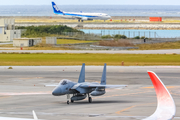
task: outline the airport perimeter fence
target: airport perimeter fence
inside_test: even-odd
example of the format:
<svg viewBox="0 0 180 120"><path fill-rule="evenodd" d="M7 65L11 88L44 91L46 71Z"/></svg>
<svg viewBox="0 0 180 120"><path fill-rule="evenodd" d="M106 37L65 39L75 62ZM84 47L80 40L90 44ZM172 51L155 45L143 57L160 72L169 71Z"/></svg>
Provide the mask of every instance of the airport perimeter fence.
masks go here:
<svg viewBox="0 0 180 120"><path fill-rule="evenodd" d="M85 33L83 32L66 32L56 33L58 34L54 37L61 38L73 39L80 40L103 40L102 39L102 36L109 35L113 36L112 37L116 35L124 35L128 38L131 38L132 39L138 36L140 37L138 38L144 37L155 42L155 41L159 42L170 41L179 41L180 39L179 37L170 38L160 37L156 32L148 31L126 31L128 30L121 31L123 30L119 31L115 30L114 31L110 30L100 30L100 31L92 33L92 32ZM107 38L103 39L104 40L113 40L113 38L108 38L106 39Z"/></svg>
<svg viewBox="0 0 180 120"><path fill-rule="evenodd" d="M124 30L126 31L121 31L113 30L115 31L109 30L101 30L101 36L109 35L114 36L118 34L119 35L124 35L128 38L134 38L138 36L141 38L141 37L150 38L158 38L159 37L157 33L156 32L146 31L130 31Z"/></svg>
<svg viewBox="0 0 180 120"><path fill-rule="evenodd" d="M118 34L119 35L124 35L128 38L134 38L138 36L140 37L153 38L159 38L158 34L156 32L146 31L115 31L101 30L101 32L100 33L96 32L95 33L91 32L87 33L79 32L65 32L57 33L57 37L59 36L63 36L61 35L65 36L77 38L81 39L90 40L100 40L103 38L101 38L102 36L111 35L112 37Z"/></svg>
<svg viewBox="0 0 180 120"><path fill-rule="evenodd" d="M102 34L98 34L90 33L92 34L80 32L60 32L62 33L57 33L57 36L55 37L59 38L63 36L66 36L74 39L85 40L102 40L101 35Z"/></svg>

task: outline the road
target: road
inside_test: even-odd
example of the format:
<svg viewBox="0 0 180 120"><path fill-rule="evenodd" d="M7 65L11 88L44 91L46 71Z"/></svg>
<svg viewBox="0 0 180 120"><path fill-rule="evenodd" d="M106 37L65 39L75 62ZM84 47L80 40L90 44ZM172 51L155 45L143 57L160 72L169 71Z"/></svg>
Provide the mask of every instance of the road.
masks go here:
<svg viewBox="0 0 180 120"><path fill-rule="evenodd" d="M170 49L168 50L121 50L117 51L111 50L0 50L0 53L14 53L12 52L19 53L27 53L25 52L30 53L77 53L75 54L82 53L95 53L110 54L180 54L180 49Z"/></svg>

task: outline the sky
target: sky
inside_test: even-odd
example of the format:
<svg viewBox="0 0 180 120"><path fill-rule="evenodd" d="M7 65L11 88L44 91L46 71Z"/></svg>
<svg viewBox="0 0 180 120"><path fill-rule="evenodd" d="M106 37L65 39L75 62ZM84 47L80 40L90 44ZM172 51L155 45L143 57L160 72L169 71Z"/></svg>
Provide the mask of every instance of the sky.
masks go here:
<svg viewBox="0 0 180 120"><path fill-rule="evenodd" d="M54 0L54 2L58 5L180 5L180 0ZM51 4L51 0L2 0L0 3L0 5L47 5Z"/></svg>

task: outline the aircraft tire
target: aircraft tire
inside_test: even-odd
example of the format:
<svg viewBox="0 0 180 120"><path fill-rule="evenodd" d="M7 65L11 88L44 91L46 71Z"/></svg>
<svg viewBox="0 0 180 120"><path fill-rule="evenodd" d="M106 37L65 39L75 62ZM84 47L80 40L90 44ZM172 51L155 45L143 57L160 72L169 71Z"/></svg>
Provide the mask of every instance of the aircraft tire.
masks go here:
<svg viewBox="0 0 180 120"><path fill-rule="evenodd" d="M67 102L68 106L69 104L69 99Z"/></svg>
<svg viewBox="0 0 180 120"><path fill-rule="evenodd" d="M74 103L74 100L71 100L71 103Z"/></svg>
<svg viewBox="0 0 180 120"><path fill-rule="evenodd" d="M92 99L93 98L89 97L89 103L92 103Z"/></svg>

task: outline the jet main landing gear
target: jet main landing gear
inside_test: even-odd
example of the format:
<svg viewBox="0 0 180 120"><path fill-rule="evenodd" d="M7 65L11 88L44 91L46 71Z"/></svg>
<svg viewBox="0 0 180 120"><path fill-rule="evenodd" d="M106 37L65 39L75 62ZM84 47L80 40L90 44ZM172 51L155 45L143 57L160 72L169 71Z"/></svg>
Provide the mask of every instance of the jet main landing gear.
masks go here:
<svg viewBox="0 0 180 120"><path fill-rule="evenodd" d="M89 94L88 92L88 102L91 103L92 103L92 99Z"/></svg>

